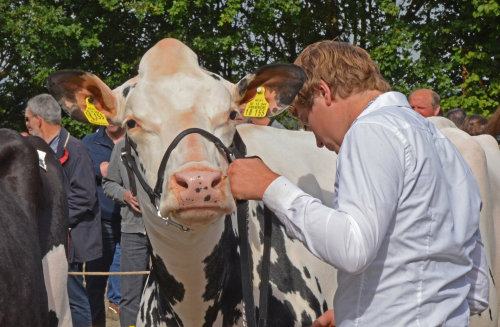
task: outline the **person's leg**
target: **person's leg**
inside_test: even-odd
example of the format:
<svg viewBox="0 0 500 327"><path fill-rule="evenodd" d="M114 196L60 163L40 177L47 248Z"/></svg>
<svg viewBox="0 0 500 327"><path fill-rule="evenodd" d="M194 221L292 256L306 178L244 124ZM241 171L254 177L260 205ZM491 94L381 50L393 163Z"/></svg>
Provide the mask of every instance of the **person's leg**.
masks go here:
<svg viewBox="0 0 500 327"><path fill-rule="evenodd" d="M68 275L67 283L68 285L68 293L70 308L72 317L73 327L88 327L92 326L91 312L89 303L85 288L83 284L83 277L81 276ZM82 263L68 263L68 272L82 272Z"/></svg>
<svg viewBox="0 0 500 327"><path fill-rule="evenodd" d="M125 275L121 277L121 286L122 296L120 304L120 323L122 327L135 326L139 309L141 297L147 275ZM147 237L141 234L122 233L121 244L121 271L139 271L148 270L149 264L149 257Z"/></svg>
<svg viewBox="0 0 500 327"><path fill-rule="evenodd" d="M107 297L109 301L114 303L118 306L120 302L121 298L120 281L120 276L110 276L108 279L108 284ZM120 257L121 251L119 242L116 246L112 264L110 268L110 272L120 272Z"/></svg>
<svg viewBox="0 0 500 327"><path fill-rule="evenodd" d="M106 286L108 277L106 276L86 276L86 287L88 295L92 316L92 322L93 326L105 326L106 324L104 299ZM108 272L111 265L116 244L115 243L115 239L113 233L113 227L110 221L102 220L101 222L102 226L103 246L103 257L90 261L86 263L86 271L91 272Z"/></svg>

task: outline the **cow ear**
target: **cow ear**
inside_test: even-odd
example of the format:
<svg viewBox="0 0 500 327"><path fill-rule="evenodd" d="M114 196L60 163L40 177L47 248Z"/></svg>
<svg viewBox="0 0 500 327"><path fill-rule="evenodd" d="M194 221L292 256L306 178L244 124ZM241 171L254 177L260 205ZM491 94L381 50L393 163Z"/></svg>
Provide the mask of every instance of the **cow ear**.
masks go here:
<svg viewBox="0 0 500 327"><path fill-rule="evenodd" d="M307 77L303 69L296 65L290 64L277 63L264 66L255 71L255 73L248 75L237 83L234 96L235 101L239 105L245 104L251 101L256 95L258 87L263 86L265 89L265 97L269 104L269 108L266 115L268 117L277 115L286 109L293 101L305 82Z"/></svg>
<svg viewBox="0 0 500 327"><path fill-rule="evenodd" d="M106 118L115 121L118 114L118 102L114 93L100 78L90 73L78 70L61 70L50 75L47 81L46 85L49 91L59 103L63 109L74 119L88 124L89 122L83 112L87 109L86 98L91 97L97 110L104 114Z"/></svg>

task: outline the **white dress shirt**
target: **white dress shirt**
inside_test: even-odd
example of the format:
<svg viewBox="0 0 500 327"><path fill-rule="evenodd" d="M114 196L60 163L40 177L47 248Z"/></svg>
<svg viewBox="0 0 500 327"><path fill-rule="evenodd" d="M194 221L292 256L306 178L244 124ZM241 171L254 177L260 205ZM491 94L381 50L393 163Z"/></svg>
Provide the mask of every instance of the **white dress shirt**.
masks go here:
<svg viewBox="0 0 500 327"><path fill-rule="evenodd" d="M387 92L376 98L354 122L345 136L338 155L333 209L324 205L318 200L305 193L283 176L275 180L264 193L263 201L276 214L291 235L302 241L316 256L338 268L338 287L334 301L336 326L469 326L469 313L478 313L487 307L489 291L486 261L479 231L479 215L481 203L478 187L470 169L453 144L428 121L412 110L403 94L395 92Z"/></svg>

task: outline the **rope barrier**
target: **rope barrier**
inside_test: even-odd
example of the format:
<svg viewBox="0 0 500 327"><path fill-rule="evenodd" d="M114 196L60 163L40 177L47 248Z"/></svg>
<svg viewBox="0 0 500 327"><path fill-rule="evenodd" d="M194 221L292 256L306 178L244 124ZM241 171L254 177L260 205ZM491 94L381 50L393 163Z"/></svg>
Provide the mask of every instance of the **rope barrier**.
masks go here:
<svg viewBox="0 0 500 327"><path fill-rule="evenodd" d="M85 275L90 276L101 276L120 275L141 275L148 274L151 272L149 271L132 271L130 272L68 272L68 275L72 275L85 276Z"/></svg>

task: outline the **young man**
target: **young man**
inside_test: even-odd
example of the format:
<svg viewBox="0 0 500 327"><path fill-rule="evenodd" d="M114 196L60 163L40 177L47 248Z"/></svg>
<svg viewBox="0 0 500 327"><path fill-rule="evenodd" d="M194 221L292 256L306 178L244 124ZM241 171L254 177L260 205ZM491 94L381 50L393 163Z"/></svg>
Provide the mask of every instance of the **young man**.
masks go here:
<svg viewBox="0 0 500 327"><path fill-rule="evenodd" d="M92 160L85 146L78 140L70 135L66 129L61 126L61 108L55 99L50 94L39 94L28 101L25 113L26 126L30 134L42 138L52 149L61 162L67 183L66 187L69 211L69 244L68 263L69 271L82 272L83 263L102 257L101 217L94 174ZM76 327L87 327L92 325L90 307L82 276L69 275L68 280L68 293L73 324Z"/></svg>
<svg viewBox="0 0 500 327"><path fill-rule="evenodd" d="M412 110L403 94L392 91L365 50L342 42L324 41L308 46L294 62L305 70L308 78L293 104L293 110L305 127L314 133L319 147L324 146L338 154L334 201L331 208L299 189L284 177L271 172L260 159L241 159L233 162L228 170L233 195L238 199L262 199L286 227L289 233L303 242L315 255L338 268L338 287L334 300L336 326L382 326L392 324L430 326L444 325L467 326L470 314L481 312L487 307L489 286L484 255L479 230L479 214L481 202L477 185L469 168L454 146L431 123ZM317 325L326 325L327 318Z"/></svg>

